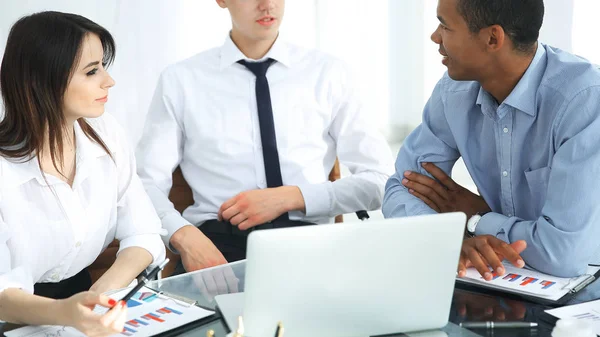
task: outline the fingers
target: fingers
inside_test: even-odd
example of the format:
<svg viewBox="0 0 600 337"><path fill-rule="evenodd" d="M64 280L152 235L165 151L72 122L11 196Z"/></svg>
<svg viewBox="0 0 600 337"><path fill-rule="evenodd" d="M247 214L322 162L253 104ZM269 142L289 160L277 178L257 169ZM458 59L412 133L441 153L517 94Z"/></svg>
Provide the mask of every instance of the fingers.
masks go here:
<svg viewBox="0 0 600 337"><path fill-rule="evenodd" d="M119 303L115 300L103 294L99 294L98 297L98 303L95 303L111 309L113 307Z"/></svg>
<svg viewBox="0 0 600 337"><path fill-rule="evenodd" d="M477 250L489 264L498 275L503 275L505 271L501 260L496 252L489 243L485 240L476 240L475 242Z"/></svg>
<svg viewBox="0 0 600 337"><path fill-rule="evenodd" d="M409 193L410 193L418 198L424 202L431 208L436 211L436 212L441 213L441 209L433 202L428 198L416 191L412 189L409 189Z"/></svg>
<svg viewBox="0 0 600 337"><path fill-rule="evenodd" d="M213 273L213 277L215 281L217 289L217 294L227 294L228 292L228 287L222 270L215 270Z"/></svg>
<svg viewBox="0 0 600 337"><path fill-rule="evenodd" d="M422 167L442 184L450 190L457 190L460 186L453 181L446 173L434 164L430 163L421 163Z"/></svg>
<svg viewBox="0 0 600 337"><path fill-rule="evenodd" d="M119 303L106 313L100 318L100 324L104 327L108 329L112 330L118 333L122 331L125 320L126 314L126 303L120 300Z"/></svg>
<svg viewBox="0 0 600 337"><path fill-rule="evenodd" d="M521 268L525 266L525 264L522 258L516 250L512 246L501 240L494 237L488 237L487 240L497 254L508 260L512 264L517 267ZM526 247L526 243L522 242L523 243L518 243L518 248L521 248L524 244Z"/></svg>
<svg viewBox="0 0 600 337"><path fill-rule="evenodd" d="M462 304L459 304L457 309L458 315L462 317L466 317L467 315L467 307L465 303L460 303Z"/></svg>
<svg viewBox="0 0 600 337"><path fill-rule="evenodd" d="M237 205L233 205L222 212L220 221L231 221L233 217L234 217L240 213L240 211Z"/></svg>
<svg viewBox="0 0 600 337"><path fill-rule="evenodd" d="M247 230L260 224L254 220L250 219L252 218L247 218L238 225L238 229L243 230Z"/></svg>
<svg viewBox="0 0 600 337"><path fill-rule="evenodd" d="M93 309L95 305L100 305L105 307L110 308L114 307L118 302L103 294L95 293L97 292L88 291L81 301L80 303L88 308Z"/></svg>
<svg viewBox="0 0 600 337"><path fill-rule="evenodd" d="M204 297L209 303L211 303L213 298L212 297L209 293L209 292L203 279L203 275L194 275L193 279L196 286L197 286L198 290Z"/></svg>
<svg viewBox="0 0 600 337"><path fill-rule="evenodd" d="M238 289L239 281L239 280L235 275L232 269L230 268L225 268L223 272L227 285L229 289L229 293L235 293L239 292L239 287Z"/></svg>
<svg viewBox="0 0 600 337"><path fill-rule="evenodd" d="M436 204L441 205L446 198L447 194L445 190L441 185L430 178L417 173L405 171L405 177L402 181L402 184L409 189L415 190L422 195L428 198Z"/></svg>
<svg viewBox="0 0 600 337"><path fill-rule="evenodd" d="M520 302L516 301L506 300L506 303L508 307L509 307L511 312L511 316L515 319L523 319L525 316L527 311L525 305L524 305Z"/></svg>
<svg viewBox="0 0 600 337"><path fill-rule="evenodd" d="M496 321L505 321L506 319L506 314L504 310L500 307L499 306L495 306L492 310L494 319Z"/></svg>
<svg viewBox="0 0 600 337"><path fill-rule="evenodd" d="M205 273L202 278L206 286L207 292L207 296L208 294L207 300L209 300L209 302L212 302L215 296L219 294L216 282L212 275L212 273Z"/></svg>
<svg viewBox="0 0 600 337"><path fill-rule="evenodd" d="M229 209L236 204L236 196L224 202L221 206L218 212L218 220L221 221L226 220L224 221L229 221L229 219L233 216L238 213L237 210L232 210L226 214L223 214Z"/></svg>
<svg viewBox="0 0 600 337"><path fill-rule="evenodd" d="M526 241L522 240L518 240L510 244L515 251L520 254L521 253L526 249L527 245Z"/></svg>
<svg viewBox="0 0 600 337"><path fill-rule="evenodd" d="M114 331L121 332L123 331L125 323L127 319L127 307L128 306L124 305L121 311L113 323L111 327Z"/></svg>
<svg viewBox="0 0 600 337"><path fill-rule="evenodd" d="M467 246L463 245L463 251L475 268L486 281L490 281L492 278L492 273L490 272L488 263L482 257L478 251L474 246L468 245Z"/></svg>
<svg viewBox="0 0 600 337"><path fill-rule="evenodd" d="M246 220L247 220L247 216L242 212L240 212L229 218L229 222L233 225L237 226L239 225ZM227 219L227 215L225 215L227 212L227 211L224 213L224 218ZM229 209L231 210L233 207Z"/></svg>
<svg viewBox="0 0 600 337"><path fill-rule="evenodd" d="M461 256L459 260L458 268L457 273L458 271L458 277L460 277L461 278L466 276L466 262L467 258L466 255L465 255L461 253Z"/></svg>

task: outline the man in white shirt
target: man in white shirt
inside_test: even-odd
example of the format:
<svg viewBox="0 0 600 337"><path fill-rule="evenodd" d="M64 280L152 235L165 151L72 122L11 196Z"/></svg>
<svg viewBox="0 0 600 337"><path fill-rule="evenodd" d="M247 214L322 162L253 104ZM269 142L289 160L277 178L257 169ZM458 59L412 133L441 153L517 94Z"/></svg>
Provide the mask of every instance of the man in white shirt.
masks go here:
<svg viewBox="0 0 600 337"><path fill-rule="evenodd" d="M179 252L186 271L192 271L244 258L248 230L332 222L333 216L362 210L375 210L381 206L384 185L393 170L393 160L387 143L372 124L357 100L350 84L348 71L340 61L322 53L293 46L278 39L278 32L284 9L284 0L216 0L219 6L230 10L232 29L223 46L202 53L167 68L162 74L151 105L143 136L138 151L138 172L169 235L165 238L170 248ZM172 183L172 172L180 166L192 190L195 203L179 215L167 197ZM337 157L354 174L332 183L327 179Z"/></svg>

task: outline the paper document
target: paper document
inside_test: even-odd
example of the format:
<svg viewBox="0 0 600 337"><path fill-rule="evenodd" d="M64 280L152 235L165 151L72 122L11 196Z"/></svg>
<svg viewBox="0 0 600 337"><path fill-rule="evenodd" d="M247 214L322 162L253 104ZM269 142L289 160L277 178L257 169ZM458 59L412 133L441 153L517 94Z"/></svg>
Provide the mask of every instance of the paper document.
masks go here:
<svg viewBox="0 0 600 337"><path fill-rule="evenodd" d="M191 306L165 296L159 294L148 288L144 287L127 302L128 312L126 324L122 333L114 335L120 337L129 336L142 337L154 335L171 330L186 324L214 314L214 312L203 309L196 306ZM4 333L6 337L84 337L86 336L74 328L61 326L28 326ZM113 299L118 300L127 294L130 288L108 295ZM107 312L106 308L97 306L94 311L100 314Z"/></svg>
<svg viewBox="0 0 600 337"><path fill-rule="evenodd" d="M564 278L556 277L541 273L533 270L516 268L506 261L504 265L506 271L504 275L500 276L494 273L491 281L484 280L475 268L468 268L465 278L457 278L458 281L468 283L476 284L502 291L526 295L533 296L555 301L561 298L570 292L577 292L595 279L593 275L600 269L600 267L588 267L586 274L572 278Z"/></svg>
<svg viewBox="0 0 600 337"><path fill-rule="evenodd" d="M595 301L589 302L575 305L567 306L555 309L546 310L547 313L560 319L578 319L591 321L593 325L594 332L596 335L600 335L600 299Z"/></svg>

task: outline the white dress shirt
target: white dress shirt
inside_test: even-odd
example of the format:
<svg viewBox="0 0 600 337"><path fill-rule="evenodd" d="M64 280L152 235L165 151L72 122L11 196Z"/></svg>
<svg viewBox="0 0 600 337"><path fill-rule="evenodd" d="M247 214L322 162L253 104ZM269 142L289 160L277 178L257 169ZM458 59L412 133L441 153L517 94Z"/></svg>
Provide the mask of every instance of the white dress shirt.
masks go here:
<svg viewBox="0 0 600 337"><path fill-rule="evenodd" d="M164 233L159 219L135 171L135 158L120 127L112 117L106 114L102 117L87 120L111 151L114 161L103 148L86 137L79 125L75 122L76 152L76 173L72 187L53 175L45 174L46 181L39 169L37 157L27 162L19 162L0 158L0 291L9 288L20 288L31 293L35 282L57 282L73 276L92 263L114 238L120 240L119 252L129 247L143 247L153 256L153 264L164 261L165 247L159 235Z"/></svg>
<svg viewBox="0 0 600 337"><path fill-rule="evenodd" d="M255 75L236 62L243 59L248 60L228 36L223 46L202 53L167 68L161 75L148 115L144 132L137 151L138 173L169 235L164 238L168 241L173 233L186 224L199 224L210 219L216 219L221 204L242 191L267 188L255 92ZM360 104L352 88L348 70L342 62L326 54L288 44L278 39L263 59L271 58L277 60L267 71L283 185L299 186L306 205L306 213L295 211L290 213L290 219L319 223L330 223L334 216L359 210L375 210L381 206L384 185L393 170L393 159L388 145ZM195 203L183 212L183 218L175 209L167 197L172 184L172 173L179 164L192 190ZM333 183L327 179L334 164L336 156L353 174Z"/></svg>

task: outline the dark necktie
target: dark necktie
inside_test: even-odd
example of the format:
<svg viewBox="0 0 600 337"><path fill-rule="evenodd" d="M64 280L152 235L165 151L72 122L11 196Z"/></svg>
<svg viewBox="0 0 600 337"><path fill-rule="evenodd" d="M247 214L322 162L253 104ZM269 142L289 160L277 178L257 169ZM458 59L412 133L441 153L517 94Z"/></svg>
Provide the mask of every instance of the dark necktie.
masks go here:
<svg viewBox="0 0 600 337"><path fill-rule="evenodd" d="M237 61L242 64L256 76L256 83L255 88L259 123L261 138L267 187L271 188L283 186L279 157L278 155L277 144L269 86L266 75L267 69L276 61L270 58L262 62L248 62L244 60ZM288 213L283 213L277 220L289 220Z"/></svg>

